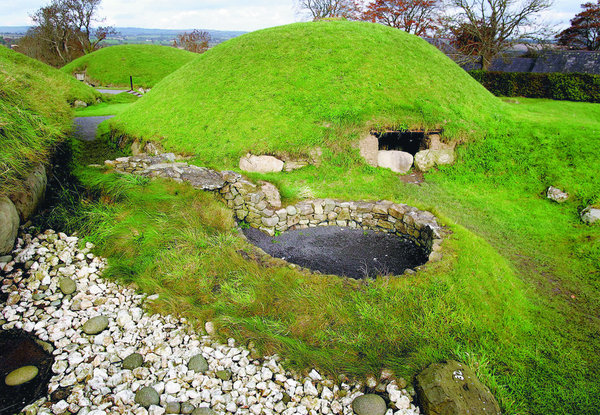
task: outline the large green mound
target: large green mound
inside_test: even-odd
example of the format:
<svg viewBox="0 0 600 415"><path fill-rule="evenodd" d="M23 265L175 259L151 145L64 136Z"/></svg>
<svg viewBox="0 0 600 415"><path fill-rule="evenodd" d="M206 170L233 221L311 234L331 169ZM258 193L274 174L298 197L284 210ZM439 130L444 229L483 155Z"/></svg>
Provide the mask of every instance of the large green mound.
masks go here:
<svg viewBox="0 0 600 415"><path fill-rule="evenodd" d="M171 47L156 45L119 45L100 49L77 59L64 66L61 70L70 74L84 71L89 81L106 86L129 86L131 75L135 86L152 87L166 76L198 56L191 52Z"/></svg>
<svg viewBox="0 0 600 415"><path fill-rule="evenodd" d="M294 24L258 31L235 38L217 46L163 80L146 96L114 120L113 127L119 133L147 140L161 140L164 147L170 150L199 154L204 161L215 164L228 164L249 150L256 153L303 152L317 145L343 149L371 128L407 128L444 129L446 136L455 139L475 135L491 127L503 104L442 53L422 39L399 30L364 22L330 21Z"/></svg>
<svg viewBox="0 0 600 415"><path fill-rule="evenodd" d="M71 127L72 111L69 104L77 100L93 103L100 95L97 91L50 66L4 47L0 47L0 193L8 193L17 184L19 176L26 174L33 164L46 160L52 147Z"/></svg>

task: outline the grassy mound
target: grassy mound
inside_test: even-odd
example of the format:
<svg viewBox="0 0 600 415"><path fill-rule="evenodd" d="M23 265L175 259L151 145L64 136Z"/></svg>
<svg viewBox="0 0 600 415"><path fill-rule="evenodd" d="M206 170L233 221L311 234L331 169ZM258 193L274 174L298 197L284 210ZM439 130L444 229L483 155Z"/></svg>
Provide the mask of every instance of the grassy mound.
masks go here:
<svg viewBox="0 0 600 415"><path fill-rule="evenodd" d="M204 162L225 166L249 151L256 153L305 152L316 146L348 149L352 141L373 128L444 128L447 137L456 139L480 134L493 127L504 105L445 55L422 39L398 30L370 23L335 21L293 24L254 32L220 44L165 79L145 97L114 120L113 128L119 133L147 140L161 140L166 149L201 155Z"/></svg>
<svg viewBox="0 0 600 415"><path fill-rule="evenodd" d="M8 193L14 188L20 176L26 174L33 165L46 159L51 148L71 127L72 111L69 104L78 99L92 104L100 95L97 91L67 75L43 63L3 47L0 48L0 193Z"/></svg>
<svg viewBox="0 0 600 415"><path fill-rule="evenodd" d="M66 73L71 74L78 72L85 71L90 81L105 86L130 86L129 76L133 77L134 86L152 87L166 76L198 56L191 52L170 47L157 45L120 45L103 48L92 53L81 57L64 66L61 70Z"/></svg>

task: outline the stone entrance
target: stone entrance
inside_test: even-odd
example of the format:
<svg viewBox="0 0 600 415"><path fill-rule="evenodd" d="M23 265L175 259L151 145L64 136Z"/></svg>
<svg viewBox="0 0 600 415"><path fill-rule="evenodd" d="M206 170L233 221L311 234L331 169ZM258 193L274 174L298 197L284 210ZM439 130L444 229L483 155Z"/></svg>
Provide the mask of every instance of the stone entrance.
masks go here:
<svg viewBox="0 0 600 415"><path fill-rule="evenodd" d="M360 141L359 146L360 153L367 163L374 167L388 168L397 173L406 174L414 164L421 171L425 171L437 165L450 164L454 161L453 153L454 145L445 143L441 141L440 131L401 131L389 130L382 132L372 132Z"/></svg>

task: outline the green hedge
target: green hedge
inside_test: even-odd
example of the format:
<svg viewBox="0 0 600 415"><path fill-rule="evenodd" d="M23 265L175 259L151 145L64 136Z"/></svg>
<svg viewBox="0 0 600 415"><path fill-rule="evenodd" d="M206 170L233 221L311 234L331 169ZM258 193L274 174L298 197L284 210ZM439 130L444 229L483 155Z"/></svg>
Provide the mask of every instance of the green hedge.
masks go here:
<svg viewBox="0 0 600 415"><path fill-rule="evenodd" d="M468 73L496 96L519 96L531 98L546 98L550 99L600 103L600 75L573 73L535 73L501 72L475 70Z"/></svg>

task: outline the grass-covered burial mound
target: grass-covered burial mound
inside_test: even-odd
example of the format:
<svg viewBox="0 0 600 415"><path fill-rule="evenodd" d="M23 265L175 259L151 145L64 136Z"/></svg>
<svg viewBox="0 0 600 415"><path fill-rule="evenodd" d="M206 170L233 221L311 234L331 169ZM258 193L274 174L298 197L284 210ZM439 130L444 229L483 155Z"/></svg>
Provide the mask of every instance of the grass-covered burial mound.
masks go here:
<svg viewBox="0 0 600 415"><path fill-rule="evenodd" d="M239 158L249 151L255 153L290 153L305 154L316 146L344 149L371 129L442 129L447 137L457 139L475 135L489 127L504 105L442 53L422 39L399 30L365 22L323 21L294 24L257 31L228 41L215 47L161 81L149 94L114 120L112 128L131 137L159 141L169 150L198 154L202 161L227 166L236 165Z"/></svg>
<svg viewBox="0 0 600 415"><path fill-rule="evenodd" d="M103 48L79 58L64 66L61 70L70 74L85 73L87 81L104 86L130 86L129 76L133 77L134 87L152 87L166 76L192 60L199 55L187 51L167 46L131 44L133 45L120 45Z"/></svg>

